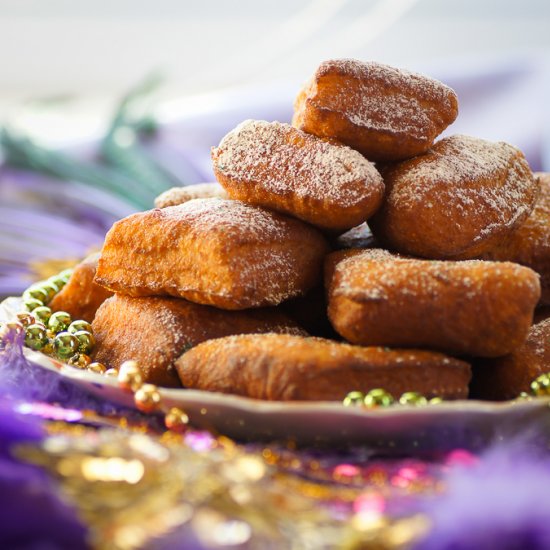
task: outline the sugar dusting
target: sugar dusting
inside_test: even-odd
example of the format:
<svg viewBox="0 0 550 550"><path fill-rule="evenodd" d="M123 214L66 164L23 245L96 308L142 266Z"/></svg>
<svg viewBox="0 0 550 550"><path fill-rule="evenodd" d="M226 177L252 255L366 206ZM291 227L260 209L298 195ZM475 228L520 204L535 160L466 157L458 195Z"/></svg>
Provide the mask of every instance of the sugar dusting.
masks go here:
<svg viewBox="0 0 550 550"><path fill-rule="evenodd" d="M357 80L354 87L343 85L333 90L331 87L331 97L326 98L332 108L342 108L346 117L355 125L382 132L405 134L421 140L432 139L457 117L457 96L452 89L436 80L419 74L373 62L366 63L352 59L338 59L324 62L317 71L317 79L334 71Z"/></svg>
<svg viewBox="0 0 550 550"><path fill-rule="evenodd" d="M337 264L334 272L337 279L337 285L332 287L334 295L347 296L352 298L360 296L361 300L378 301L387 301L391 298L395 300L400 295L416 294L419 299L428 297L436 303L440 300L444 299L450 287L461 288L464 301L482 299L488 287L498 288L508 286L518 292L526 290L529 294L538 292L537 279L530 270L520 265L508 262L489 262L481 260L472 260L456 262L450 261L420 260L395 256L384 249L369 249L345 258ZM370 263L383 263L387 266L382 273L380 269L368 269Z"/></svg>
<svg viewBox="0 0 550 550"><path fill-rule="evenodd" d="M504 226L514 227L517 221L526 218L532 207L529 196L534 194L534 180L526 160L518 149L504 142L495 143L464 135L455 135L438 141L427 154L404 162L389 170L387 175L392 183L387 202L390 208L405 211L434 208L436 201L439 211L448 212L448 222L460 230L462 222L467 223L470 215L482 218L485 223L475 239L480 240L491 234L497 228ZM485 220L481 213L486 213Z"/></svg>
<svg viewBox="0 0 550 550"><path fill-rule="evenodd" d="M238 201L213 198L209 199L195 199L180 205L151 211L142 215L149 228L153 216L156 224L163 227L163 246L170 250L195 248L197 252L197 263L189 269L195 271L195 278L179 280L177 271L171 281L155 280L155 274L147 283L147 288L157 294L165 293L194 299L198 293L215 301L215 297L223 297L232 302L240 296L253 301L248 305L275 305L288 298L301 294L306 291L320 272L322 259L327 247L325 240L317 230L297 220ZM199 260L201 251L208 248L212 251L209 258L203 262ZM215 292L208 282L209 278L215 281L226 279L226 285L216 285ZM194 260L189 252L189 262ZM307 283L308 288L302 288Z"/></svg>
<svg viewBox="0 0 550 550"><path fill-rule="evenodd" d="M379 189L383 186L382 180L373 164L356 151L346 146L330 143L305 133L285 123L248 120L238 126L223 138L218 148L213 150L213 160L216 167L223 175L236 180L242 180L261 185L266 191L281 195L294 194L299 197L307 199L321 199L330 201L341 207L350 206L364 199L366 191L370 188Z"/></svg>
<svg viewBox="0 0 550 550"><path fill-rule="evenodd" d="M358 360L366 366L385 368L401 364L410 366L421 367L437 364L459 367L465 365L458 359L449 357L439 352L413 349L392 349L380 346L360 346L319 337L307 336L272 331L264 333L232 335L202 343L202 349L221 349L226 356L232 352L239 356L243 356L243 363L245 354L250 359L252 345L259 354L270 355L275 358L279 356L285 357L293 367L296 357L292 353L302 354L306 352L310 354L309 359L312 364L320 365L328 358L339 360L343 362Z"/></svg>
<svg viewBox="0 0 550 550"><path fill-rule="evenodd" d="M483 259L494 260L510 260L531 267L540 273L544 289L550 289L550 174L536 173L541 185L539 196L533 210L525 222L504 239L500 245L483 255Z"/></svg>
<svg viewBox="0 0 550 550"><path fill-rule="evenodd" d="M470 367L465 363L437 352L408 349L392 349L376 346L363 347L316 337L304 337L266 333L259 335L237 335L209 341L202 344L186 358L191 361L184 367L195 369L198 377L204 376L205 389L211 389L212 380L206 377L225 365L239 365L238 375L256 398L258 386L252 383L257 376L273 385L285 384L285 377L280 376L281 369L300 380L322 379L325 375L338 370L344 380L348 374L363 374L366 383L379 372L388 372L387 381L391 383L391 370L396 369L395 380L404 375L409 377L414 374L405 370L413 368L420 383L429 385L429 392L434 395L455 396L464 395L464 383ZM198 388L204 387L199 383Z"/></svg>
<svg viewBox="0 0 550 550"><path fill-rule="evenodd" d="M302 254L298 254L298 250L315 242L319 246L323 247L323 238L313 229L296 220L238 201L218 199L199 199L185 203L175 215L180 215L184 212L187 220L192 219L192 231L202 234L202 238L206 238L214 232L220 234L222 239L231 239L235 244L237 240L242 244L252 244L255 248L252 262L249 254L241 255L236 254L229 260L241 290L255 292L260 285L263 289L265 303L276 304L301 293L296 286L300 274L296 271L307 267L301 263L304 258L311 258L311 250L304 250ZM299 240L304 242L289 245Z"/></svg>
<svg viewBox="0 0 550 550"><path fill-rule="evenodd" d="M267 241L284 242L293 236L298 228L306 233L314 233L313 229L303 225L301 222L255 206L249 205L241 201L215 198L207 199L194 199L177 206L164 208L160 211L163 219L172 222L176 225L182 224L191 230L193 234L207 236L213 233L221 235L231 231L240 241L249 242L263 242Z"/></svg>
<svg viewBox="0 0 550 550"><path fill-rule="evenodd" d="M545 361L550 360L550 317L533 325L530 330L527 339L527 341L533 353L541 363L541 366L549 367L550 365L546 365L542 362Z"/></svg>
<svg viewBox="0 0 550 550"><path fill-rule="evenodd" d="M227 194L221 185L217 183L200 183L181 187L174 187L160 194L155 200L155 207L162 208L178 205L193 199L200 198L227 198Z"/></svg>

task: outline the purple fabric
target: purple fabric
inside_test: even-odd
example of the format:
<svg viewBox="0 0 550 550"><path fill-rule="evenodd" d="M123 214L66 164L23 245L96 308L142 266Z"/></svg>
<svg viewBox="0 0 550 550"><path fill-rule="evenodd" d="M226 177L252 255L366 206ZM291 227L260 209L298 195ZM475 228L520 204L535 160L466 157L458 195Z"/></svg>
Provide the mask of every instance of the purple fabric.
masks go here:
<svg viewBox="0 0 550 550"><path fill-rule="evenodd" d="M39 174L0 166L0 297L20 294L33 279L31 263L53 260L77 261L101 246L106 232L116 220L131 213L133 208L99 189L92 190L78 183L58 181Z"/></svg>
<svg viewBox="0 0 550 550"><path fill-rule="evenodd" d="M420 550L461 550L497 548L501 550L542 550L550 548L550 497L548 492L550 476L550 454L548 450L548 437L545 444L538 443L532 438L519 439L496 445L485 453L476 465L454 469L445 480L446 489L443 495L429 499L417 508L427 513L433 523L433 528L427 537L416 547Z"/></svg>
<svg viewBox="0 0 550 550"><path fill-rule="evenodd" d="M4 398L0 403L0 548L19 549L63 549L86 548L86 529L77 518L73 509L60 500L57 487L40 468L24 463L11 454L15 446L26 443L38 443L44 435L40 421L36 418L19 415L14 412L14 403Z"/></svg>
<svg viewBox="0 0 550 550"><path fill-rule="evenodd" d="M96 397L77 386L66 381L55 372L50 371L34 366L27 361L23 354L22 347L23 335L16 335L12 332L8 338L8 344L0 347L0 398L15 400L54 403L59 403L65 407L82 410L93 410L104 415L122 414L130 418L141 418L141 414L133 410L129 410Z"/></svg>

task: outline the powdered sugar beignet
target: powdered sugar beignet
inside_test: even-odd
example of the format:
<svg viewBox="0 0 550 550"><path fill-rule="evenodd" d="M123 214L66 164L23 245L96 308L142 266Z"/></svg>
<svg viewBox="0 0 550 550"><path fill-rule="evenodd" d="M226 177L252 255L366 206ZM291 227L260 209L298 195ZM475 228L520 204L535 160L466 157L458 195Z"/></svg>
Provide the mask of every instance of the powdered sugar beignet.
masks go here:
<svg viewBox="0 0 550 550"><path fill-rule="evenodd" d="M378 347L361 347L322 338L304 337L286 334L257 334L235 336L210 340L199 345L181 356L176 362L176 368L183 385L189 388L242 395L258 399L287 401L304 400L342 400L348 392L355 390L366 391L381 387L397 396L412 389L429 397L440 396L446 399L467 398L470 375L470 364L435 352L415 350L394 350Z"/></svg>
<svg viewBox="0 0 550 550"><path fill-rule="evenodd" d="M357 150L370 160L386 162L409 158L422 153L429 149L438 135L458 116L458 99L453 90L435 79L375 62L363 62L352 59L337 59L323 62L310 80L299 93L294 105L295 113L292 123L295 127L320 137L333 138Z"/></svg>
<svg viewBox="0 0 550 550"><path fill-rule="evenodd" d="M382 207L369 222L374 235L384 246L402 253L434 259L473 259L498 245L504 237L526 220L532 210L537 197L539 186L523 154L518 149L504 142L492 142L464 135L456 135L440 140L427 153L391 166L382 171L387 191Z"/></svg>
<svg viewBox="0 0 550 550"><path fill-rule="evenodd" d="M276 308L264 308L245 311L227 311L171 297L133 297L117 294L104 302L98 311L93 323L96 346L93 359L118 369L125 360L137 360L145 382L172 387L180 385L174 366L176 359L185 351L196 345L209 339L238 334L273 332L300 335L307 334Z"/></svg>
<svg viewBox="0 0 550 550"><path fill-rule="evenodd" d="M525 222L507 236L499 245L482 256L482 259L500 261L512 261L531 268L541 276L541 296L540 305L550 305L550 173L534 173L540 182L540 193L533 210Z"/></svg>
<svg viewBox="0 0 550 550"><path fill-rule="evenodd" d="M115 223L107 235L100 259L96 277L97 282L110 289L134 296L170 295L225 309L244 309L278 304L287 299L304 294L320 280L323 259L328 249L326 241L317 230L299 221L237 201L212 198L191 200L181 205L134 214Z"/></svg>
<svg viewBox="0 0 550 550"><path fill-rule="evenodd" d="M325 263L329 318L337 332L354 344L425 348L463 355L493 357L510 353L523 342L532 323L534 310L540 295L539 276L530 269L510 262L466 261L431 261L400 257L379 249L365 250L351 249L330 254Z"/></svg>
<svg viewBox="0 0 550 550"><path fill-rule="evenodd" d="M175 206L197 198L228 198L226 193L222 186L218 183L199 183L190 185L170 188L155 198L154 206L157 208L164 208L170 206Z"/></svg>
<svg viewBox="0 0 550 550"><path fill-rule="evenodd" d="M283 123L250 120L244 122L223 138L219 146L212 151L214 173L231 198L285 213L331 232L342 232L367 220L378 208L382 201L384 189L382 178L374 165L353 149L315 137Z"/></svg>
<svg viewBox="0 0 550 550"><path fill-rule="evenodd" d="M482 399L497 400L514 399L522 392L531 393L531 383L539 376L547 373L550 366L550 317L537 321L531 328L524 343L510 354L499 358L487 360L478 359L475 363L475 368L473 372L472 389L475 398Z"/></svg>

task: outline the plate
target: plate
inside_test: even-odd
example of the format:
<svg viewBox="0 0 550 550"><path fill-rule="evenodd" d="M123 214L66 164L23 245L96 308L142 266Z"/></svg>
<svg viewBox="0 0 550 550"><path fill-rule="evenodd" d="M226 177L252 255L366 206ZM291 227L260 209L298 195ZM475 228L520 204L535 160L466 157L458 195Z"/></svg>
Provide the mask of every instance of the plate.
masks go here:
<svg viewBox="0 0 550 550"><path fill-rule="evenodd" d="M385 453L404 453L452 449L458 447L477 450L498 439L514 437L533 427L550 430L550 397L544 397L499 403L470 400L453 401L422 407L402 406L374 409L358 407L344 407L340 402L272 402L231 395L187 389L160 388L162 410L177 407L184 409L194 427L210 429L238 440L251 441L291 440L300 445L343 447L365 445ZM64 379L103 399L129 407L134 407L132 395L122 390L115 379L74 368L31 349L24 348L24 355L33 366L55 372ZM0 321L13 319L21 304L20 298L9 298L0 304Z"/></svg>

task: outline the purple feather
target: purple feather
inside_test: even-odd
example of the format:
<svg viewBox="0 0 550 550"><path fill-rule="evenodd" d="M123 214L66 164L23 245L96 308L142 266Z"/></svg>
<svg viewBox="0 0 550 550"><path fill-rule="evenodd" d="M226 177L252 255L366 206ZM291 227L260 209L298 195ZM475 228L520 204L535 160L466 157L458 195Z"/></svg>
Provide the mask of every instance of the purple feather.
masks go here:
<svg viewBox="0 0 550 550"><path fill-rule="evenodd" d="M59 499L55 485L39 468L1 456L0 461L0 548L54 548L58 549L71 548L86 548L86 530L77 518L75 512ZM17 416L12 416L4 410L0 412L0 446L5 451L14 441L12 428L19 426L28 431L30 426L23 426ZM7 434L8 441L3 440Z"/></svg>
<svg viewBox="0 0 550 550"><path fill-rule="evenodd" d="M79 387L66 381L56 372L48 371L28 362L23 353L22 345L23 335L17 335L12 331L5 340L4 346L0 345L0 397L23 401L35 401L51 403L58 403L65 407L83 410L87 409L94 410L99 413L108 415L124 411L125 416L135 417L140 415L134 411L128 411L109 402L95 397Z"/></svg>
<svg viewBox="0 0 550 550"><path fill-rule="evenodd" d="M0 405L0 548L54 548L58 549L83 548L87 547L85 539L86 530L77 518L73 510L60 500L55 485L41 469L13 458L12 452L16 445L38 443L44 435L40 418L20 415L15 412L15 403L9 400L3 400Z"/></svg>
<svg viewBox="0 0 550 550"><path fill-rule="evenodd" d="M423 550L469 550L473 548L497 548L501 550L518 550L522 549L539 550L550 548L550 499L549 492L550 470L550 454L547 447L540 441L544 438L532 436L499 444L493 447L474 465L454 469L446 479L446 490L443 495L429 499L421 506L434 523L429 535L416 547Z"/></svg>
<svg viewBox="0 0 550 550"><path fill-rule="evenodd" d="M91 250L100 248L105 234L114 222L135 211L131 205L101 189L95 189L76 182L57 181L44 175L0 166L0 296L19 295L35 276L31 268L32 262L42 262L50 259L76 261L86 256Z"/></svg>

